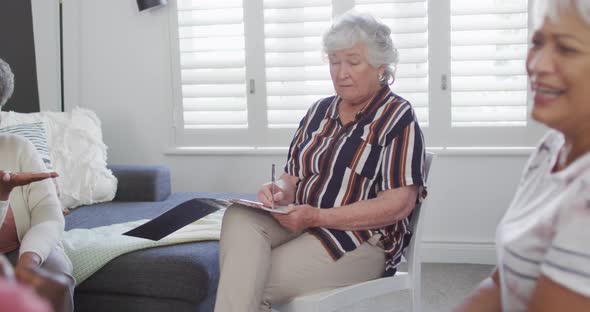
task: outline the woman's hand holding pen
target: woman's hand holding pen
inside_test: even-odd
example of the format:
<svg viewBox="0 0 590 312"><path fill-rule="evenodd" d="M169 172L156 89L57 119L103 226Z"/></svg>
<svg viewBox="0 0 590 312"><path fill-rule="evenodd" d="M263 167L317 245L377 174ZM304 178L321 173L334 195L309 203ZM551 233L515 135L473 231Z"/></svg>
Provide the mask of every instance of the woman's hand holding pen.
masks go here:
<svg viewBox="0 0 590 312"><path fill-rule="evenodd" d="M279 180L269 182L262 185L257 194L257 198L265 207L271 207L274 201L274 206L284 206L288 205L288 214L271 213L270 215L278 221L282 226L295 233L300 232L310 227L318 226L320 210L308 205L294 205L295 197L295 188L299 179L284 173ZM274 177L270 179L275 180Z"/></svg>
<svg viewBox="0 0 590 312"><path fill-rule="evenodd" d="M274 184L274 193L273 190L272 182L265 183L261 186L257 194L257 200L267 207L272 207L273 196L274 194L274 202L275 206L286 206L295 202L295 192L297 184L299 180L297 177L291 176L286 173L282 173L279 179L276 180Z"/></svg>
<svg viewBox="0 0 590 312"><path fill-rule="evenodd" d="M264 206L268 207L272 207L273 199L274 196L274 202L275 206L284 205L282 201L283 201L284 197L284 192L282 188L278 186L275 181L273 189L273 182L269 182L262 185L257 194L257 198ZM272 193L274 188L274 194Z"/></svg>

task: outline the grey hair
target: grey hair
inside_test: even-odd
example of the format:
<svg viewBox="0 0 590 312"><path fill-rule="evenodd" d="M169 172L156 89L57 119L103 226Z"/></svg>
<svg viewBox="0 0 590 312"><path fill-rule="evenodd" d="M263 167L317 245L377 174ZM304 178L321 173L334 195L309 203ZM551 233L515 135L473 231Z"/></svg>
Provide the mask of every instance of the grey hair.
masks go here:
<svg viewBox="0 0 590 312"><path fill-rule="evenodd" d="M547 17L554 22L558 22L560 17L563 13L568 11L575 12L582 21L588 26L590 26L590 1L586 0L538 0L535 2L534 13L534 23L535 29L539 28L542 24L545 18Z"/></svg>
<svg viewBox="0 0 590 312"><path fill-rule="evenodd" d="M370 15L365 13L359 13L352 11L348 11L338 18L328 30L323 34L323 49L324 53L329 54L338 50L351 48L359 43L364 43L367 49L367 61L375 68L383 65L385 69L383 77L380 77L380 83L384 85L394 81L398 59L398 52L394 45L391 36L391 31L388 26L380 22Z"/></svg>
<svg viewBox="0 0 590 312"><path fill-rule="evenodd" d="M12 95L14 90L14 75L11 70L10 66L3 60L0 57L0 107L2 107Z"/></svg>

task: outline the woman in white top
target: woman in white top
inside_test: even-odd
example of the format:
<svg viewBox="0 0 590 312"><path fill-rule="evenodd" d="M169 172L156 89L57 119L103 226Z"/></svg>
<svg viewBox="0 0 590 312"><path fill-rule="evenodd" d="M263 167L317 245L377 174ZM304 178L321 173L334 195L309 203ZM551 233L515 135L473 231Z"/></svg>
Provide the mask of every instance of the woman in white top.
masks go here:
<svg viewBox="0 0 590 312"><path fill-rule="evenodd" d="M73 311L73 291L75 282L72 276L72 264L64 252L60 242L63 234L65 222L55 188L51 181L45 179L57 176L56 172L50 173L43 173L46 168L35 148L27 139L13 135L0 135L0 253L5 254L16 266L17 273L27 269L34 270L40 268L52 273L63 275L68 282L68 292L60 305L56 307L56 311ZM13 75L7 63L0 59L0 108L12 94L13 86ZM20 278L21 282L26 284L26 280Z"/></svg>
<svg viewBox="0 0 590 312"><path fill-rule="evenodd" d="M542 0L537 2L538 20L527 59L527 70L534 100L531 117L553 129L544 138L528 162L513 202L498 227L496 237L498 266L490 277L482 283L455 311L590 311L590 0Z"/></svg>

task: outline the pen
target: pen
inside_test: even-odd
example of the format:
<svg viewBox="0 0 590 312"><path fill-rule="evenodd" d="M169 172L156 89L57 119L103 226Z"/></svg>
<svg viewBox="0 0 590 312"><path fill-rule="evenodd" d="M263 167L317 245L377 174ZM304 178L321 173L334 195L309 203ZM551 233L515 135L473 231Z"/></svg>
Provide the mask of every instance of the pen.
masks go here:
<svg viewBox="0 0 590 312"><path fill-rule="evenodd" d="M272 164L271 171L271 208L274 209L274 202L275 184L275 164Z"/></svg>

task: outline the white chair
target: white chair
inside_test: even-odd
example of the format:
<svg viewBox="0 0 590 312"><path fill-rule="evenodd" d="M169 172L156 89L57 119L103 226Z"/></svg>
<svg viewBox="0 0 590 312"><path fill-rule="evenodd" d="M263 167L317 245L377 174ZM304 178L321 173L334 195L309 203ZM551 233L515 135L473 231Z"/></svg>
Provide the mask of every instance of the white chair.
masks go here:
<svg viewBox="0 0 590 312"><path fill-rule="evenodd" d="M421 311L421 254L420 250L421 232L421 211L427 202L425 199L421 204L415 207L410 225L413 232L410 242L403 254L408 264L407 272L398 272L392 277L386 277L328 291L301 296L281 306L273 307L273 311L278 312L326 312L339 311L343 309L347 311L366 311L379 312L378 309L364 306L362 302L371 304L370 300L386 294L393 293L408 288L410 296L410 311ZM426 160L424 166L425 178L427 178L434 155L426 152ZM360 303L361 307L355 309L355 305Z"/></svg>

